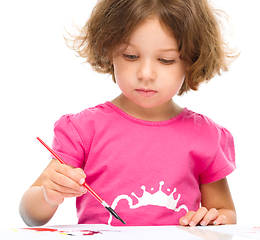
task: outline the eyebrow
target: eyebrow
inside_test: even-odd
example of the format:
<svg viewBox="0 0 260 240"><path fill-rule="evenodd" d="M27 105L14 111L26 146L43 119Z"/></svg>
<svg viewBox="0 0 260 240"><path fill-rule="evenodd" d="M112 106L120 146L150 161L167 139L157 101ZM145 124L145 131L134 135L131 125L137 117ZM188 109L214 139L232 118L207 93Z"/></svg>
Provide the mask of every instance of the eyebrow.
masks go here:
<svg viewBox="0 0 260 240"><path fill-rule="evenodd" d="M167 49L169 48L162 49L164 48L160 49L159 48L158 52L172 52L170 51L175 52L179 53L179 49L171 48ZM135 45L128 42L129 43L125 42L123 43L126 44L127 47L126 48L130 46L131 47L135 47L133 48L137 47Z"/></svg>
<svg viewBox="0 0 260 240"><path fill-rule="evenodd" d="M163 49L159 49L158 51L163 52L168 52L172 51L179 52L179 49L171 48L167 49L167 48ZM129 43L124 43L128 45L127 46L133 47L137 47L133 44Z"/></svg>
<svg viewBox="0 0 260 240"><path fill-rule="evenodd" d="M163 52L167 52L172 51L179 52L179 50L177 49L159 49L159 51Z"/></svg>

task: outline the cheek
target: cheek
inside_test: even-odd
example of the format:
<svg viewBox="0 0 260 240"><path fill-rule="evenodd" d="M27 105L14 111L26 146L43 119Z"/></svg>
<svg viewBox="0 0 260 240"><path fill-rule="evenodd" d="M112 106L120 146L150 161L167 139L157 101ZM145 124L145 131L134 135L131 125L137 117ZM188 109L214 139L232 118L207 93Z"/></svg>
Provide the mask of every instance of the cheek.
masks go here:
<svg viewBox="0 0 260 240"><path fill-rule="evenodd" d="M119 59L115 59L113 60L114 72L115 78L117 83L121 81L123 76L127 74L128 71L127 66L127 65L122 63L122 61L117 60Z"/></svg>
<svg viewBox="0 0 260 240"><path fill-rule="evenodd" d="M181 87L185 79L186 75L186 67L182 64L181 64L178 69L177 71L176 69L175 76L176 84L179 85L181 86L179 87Z"/></svg>
<svg viewBox="0 0 260 240"><path fill-rule="evenodd" d="M165 95L170 96L175 96L179 91L182 86L185 79L185 71L178 72L174 71L171 72L167 74L164 74L162 82L160 84L161 91L165 93ZM167 79L167 81L163 81L166 79Z"/></svg>
<svg viewBox="0 0 260 240"><path fill-rule="evenodd" d="M119 62L115 61L114 64L114 73L116 82L119 88L122 92L126 92L129 87L128 77L130 76L129 71L127 67L123 64Z"/></svg>
<svg viewBox="0 0 260 240"><path fill-rule="evenodd" d="M187 72L181 69L175 69L170 72L164 74L163 78L166 79L167 79L168 84L165 85L167 85L171 88L176 88L181 87L185 79L186 73Z"/></svg>

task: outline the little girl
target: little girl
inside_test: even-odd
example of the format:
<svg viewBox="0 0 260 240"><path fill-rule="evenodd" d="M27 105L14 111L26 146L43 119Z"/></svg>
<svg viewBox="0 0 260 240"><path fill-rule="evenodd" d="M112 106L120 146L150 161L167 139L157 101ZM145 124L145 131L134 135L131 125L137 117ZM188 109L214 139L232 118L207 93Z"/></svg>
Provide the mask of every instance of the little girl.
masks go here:
<svg viewBox="0 0 260 240"><path fill-rule="evenodd" d="M172 98L176 95L180 95L191 90L196 90L201 83L207 81L228 68L228 64L235 55L227 51L223 41L216 15L206 0L99 0L90 18L73 42L73 47L96 71L110 74L121 90L121 94L113 100L85 110L77 114L64 115L55 123L54 130L53 149L69 166L62 165L54 158L33 185L25 192L20 205L20 213L26 224L31 226L45 224L51 219L60 204L68 197L77 197L76 204L79 224L103 224L122 225L120 221L113 219L98 201L91 196L82 185L85 180L118 214L129 225L181 225L186 226L232 224L236 223L236 212L226 178L235 168L235 158L233 138L230 132L204 116L177 105Z"/></svg>

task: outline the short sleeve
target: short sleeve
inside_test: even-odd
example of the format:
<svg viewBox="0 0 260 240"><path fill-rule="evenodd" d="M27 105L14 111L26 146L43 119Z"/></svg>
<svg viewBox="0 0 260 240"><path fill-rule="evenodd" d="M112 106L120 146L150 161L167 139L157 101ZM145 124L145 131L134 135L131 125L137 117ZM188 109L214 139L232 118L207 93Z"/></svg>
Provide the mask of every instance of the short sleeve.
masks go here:
<svg viewBox="0 0 260 240"><path fill-rule="evenodd" d="M85 156L84 146L83 145L82 140L78 131L73 123L71 119L74 115L64 115L55 123L54 128L54 136L52 146L53 150L57 153L60 158L68 164L69 164L75 167L82 167L84 162Z"/></svg>
<svg viewBox="0 0 260 240"><path fill-rule="evenodd" d="M217 126L217 138L214 142L216 143L214 147L214 151L212 155L212 158L209 160L205 170L200 176L200 184L204 184L212 182L217 181L225 177L234 171L236 167L235 160L235 151L234 140L232 134L226 129L220 126Z"/></svg>

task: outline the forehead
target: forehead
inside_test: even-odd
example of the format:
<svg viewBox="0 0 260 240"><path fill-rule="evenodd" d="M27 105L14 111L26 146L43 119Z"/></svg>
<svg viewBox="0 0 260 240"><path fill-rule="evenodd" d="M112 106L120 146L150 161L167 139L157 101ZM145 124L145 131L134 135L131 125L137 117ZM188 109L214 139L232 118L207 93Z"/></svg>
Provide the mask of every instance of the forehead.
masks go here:
<svg viewBox="0 0 260 240"><path fill-rule="evenodd" d="M178 50L178 44L176 40L173 36L173 35L169 33L156 17L153 17L148 19L144 21L135 28L131 34L129 39L128 40L127 45L130 46L134 46L136 47L141 46L146 47L167 48L174 49Z"/></svg>

